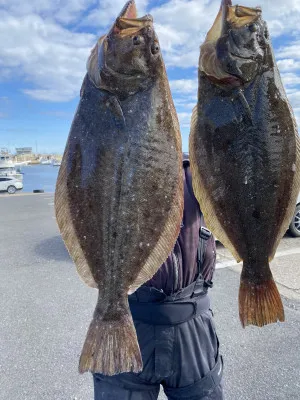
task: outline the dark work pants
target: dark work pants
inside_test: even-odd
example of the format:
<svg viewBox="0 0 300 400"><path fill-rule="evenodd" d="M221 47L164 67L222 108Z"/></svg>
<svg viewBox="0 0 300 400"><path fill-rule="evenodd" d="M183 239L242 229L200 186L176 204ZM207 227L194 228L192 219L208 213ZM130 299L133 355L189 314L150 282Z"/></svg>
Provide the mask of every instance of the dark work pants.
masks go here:
<svg viewBox="0 0 300 400"><path fill-rule="evenodd" d="M143 371L139 374L127 373L111 376L106 376L98 374L94 375L95 400L153 400L158 398L161 384L169 400L224 400L220 379L207 390L207 379L210 375L210 371L215 370L220 378L222 371L222 366L219 355L219 346L211 311L207 309L195 318L175 326L157 325L152 325L140 322L135 322L136 329L144 365Z"/></svg>

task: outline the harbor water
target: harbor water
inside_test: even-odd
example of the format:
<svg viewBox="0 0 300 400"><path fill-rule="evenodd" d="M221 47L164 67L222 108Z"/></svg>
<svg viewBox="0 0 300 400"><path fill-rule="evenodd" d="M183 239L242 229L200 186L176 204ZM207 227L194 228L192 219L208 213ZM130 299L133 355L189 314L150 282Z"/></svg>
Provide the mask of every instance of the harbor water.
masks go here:
<svg viewBox="0 0 300 400"><path fill-rule="evenodd" d="M59 167L51 165L43 165L37 164L39 165L34 165L22 166L20 169L23 174L23 190L20 192L33 192L33 190L44 190L44 192L55 193L55 187L59 169Z"/></svg>

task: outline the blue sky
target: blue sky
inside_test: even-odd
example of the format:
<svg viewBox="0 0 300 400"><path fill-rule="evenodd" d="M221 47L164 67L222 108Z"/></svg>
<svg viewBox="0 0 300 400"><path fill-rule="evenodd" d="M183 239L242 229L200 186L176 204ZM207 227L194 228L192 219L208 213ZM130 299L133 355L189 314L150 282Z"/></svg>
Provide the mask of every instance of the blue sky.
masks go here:
<svg viewBox="0 0 300 400"><path fill-rule="evenodd" d="M16 147L31 146L41 152L53 152L62 153L78 101L78 95L85 72L85 65L91 49L99 36L105 33L125 3L125 0L31 0L27 2L19 0L0 0L0 147L9 147L12 152ZM187 151L190 118L192 109L196 102L197 86L197 66L200 46L218 11L220 0L136 0L139 17L149 12L153 15L156 29L160 42L181 127L183 142L183 150ZM300 121L300 0L245 0L241 3L246 6L262 5L264 19L268 22L277 61L285 87L299 125Z"/></svg>

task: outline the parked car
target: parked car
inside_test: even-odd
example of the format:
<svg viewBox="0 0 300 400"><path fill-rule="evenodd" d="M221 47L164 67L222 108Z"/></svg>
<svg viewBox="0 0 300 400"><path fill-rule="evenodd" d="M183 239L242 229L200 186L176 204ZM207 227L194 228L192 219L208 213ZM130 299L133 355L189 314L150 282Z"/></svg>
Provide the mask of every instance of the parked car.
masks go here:
<svg viewBox="0 0 300 400"><path fill-rule="evenodd" d="M0 191L6 191L10 194L14 194L17 190L21 190L23 187L23 182L13 177L1 177L0 175Z"/></svg>
<svg viewBox="0 0 300 400"><path fill-rule="evenodd" d="M290 225L289 228L289 232L292 236L296 237L300 237L300 192L297 199L297 202L294 215Z"/></svg>

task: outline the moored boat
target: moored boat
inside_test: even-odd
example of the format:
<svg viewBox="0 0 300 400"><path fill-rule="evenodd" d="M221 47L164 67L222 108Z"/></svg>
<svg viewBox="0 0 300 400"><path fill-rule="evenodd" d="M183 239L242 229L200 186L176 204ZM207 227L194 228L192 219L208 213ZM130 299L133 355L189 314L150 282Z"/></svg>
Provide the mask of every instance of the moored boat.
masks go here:
<svg viewBox="0 0 300 400"><path fill-rule="evenodd" d="M21 181L23 180L23 174L19 171L17 170L14 162L11 155L7 153L0 153L0 177L12 177L17 179Z"/></svg>

